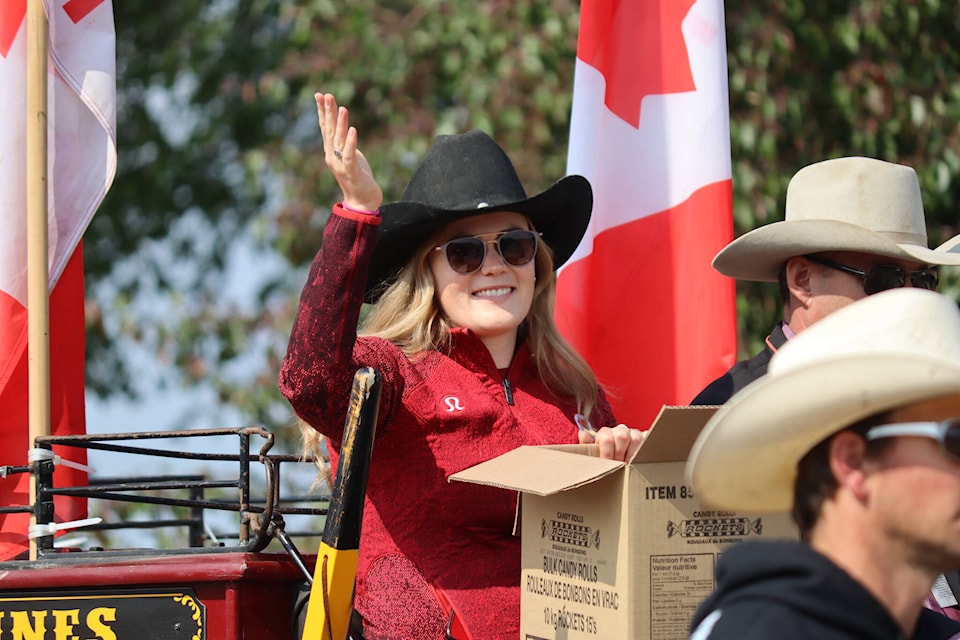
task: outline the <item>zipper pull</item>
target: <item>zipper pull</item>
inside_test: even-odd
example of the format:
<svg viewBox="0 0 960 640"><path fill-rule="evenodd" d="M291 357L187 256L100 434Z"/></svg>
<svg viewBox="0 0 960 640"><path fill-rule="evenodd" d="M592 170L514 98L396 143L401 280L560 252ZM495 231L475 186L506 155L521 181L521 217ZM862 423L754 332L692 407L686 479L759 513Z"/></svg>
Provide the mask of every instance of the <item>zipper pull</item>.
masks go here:
<svg viewBox="0 0 960 640"><path fill-rule="evenodd" d="M514 405L514 401L512 388L507 378L503 378L502 382L506 398L506 400L508 405Z"/></svg>

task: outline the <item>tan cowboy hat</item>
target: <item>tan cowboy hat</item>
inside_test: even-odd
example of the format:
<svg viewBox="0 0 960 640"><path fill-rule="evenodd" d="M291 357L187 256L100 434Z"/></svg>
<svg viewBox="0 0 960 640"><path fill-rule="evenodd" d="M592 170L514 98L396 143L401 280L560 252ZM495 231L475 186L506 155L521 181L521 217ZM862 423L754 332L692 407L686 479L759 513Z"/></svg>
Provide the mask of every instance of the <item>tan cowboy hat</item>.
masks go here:
<svg viewBox="0 0 960 640"><path fill-rule="evenodd" d="M881 292L838 310L789 341L772 358L767 375L744 388L713 415L692 448L687 467L687 476L699 498L710 507L751 512L785 511L791 508L798 462L812 448L832 434L874 414L914 402L960 392L960 312L952 299L931 291L909 288Z"/></svg>
<svg viewBox="0 0 960 640"><path fill-rule="evenodd" d="M960 253L949 253L941 249L929 249L920 189L915 171L911 167L863 157L845 157L820 162L804 167L795 174L788 185L784 220L760 227L744 234L723 248L713 260L713 267L722 274L738 279L756 281L777 281L781 266L791 257L830 251L853 251L933 265L960 265Z"/></svg>

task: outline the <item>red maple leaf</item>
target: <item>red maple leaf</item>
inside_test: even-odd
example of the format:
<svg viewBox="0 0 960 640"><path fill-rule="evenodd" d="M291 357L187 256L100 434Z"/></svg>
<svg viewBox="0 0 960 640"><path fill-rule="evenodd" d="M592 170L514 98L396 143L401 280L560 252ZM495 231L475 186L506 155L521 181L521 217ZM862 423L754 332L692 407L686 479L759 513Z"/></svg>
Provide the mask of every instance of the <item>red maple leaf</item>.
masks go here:
<svg viewBox="0 0 960 640"><path fill-rule="evenodd" d="M0 4L0 56L6 57L25 17L26 13L26 4L27 0L6 0Z"/></svg>
<svg viewBox="0 0 960 640"><path fill-rule="evenodd" d="M0 57L6 57L25 18L27 5L27 0L1 0L0 5ZM68 0L61 8L75 24L84 19L88 14L106 0Z"/></svg>
<svg viewBox="0 0 960 640"><path fill-rule="evenodd" d="M82 20L92 11L106 0L69 0L63 5L63 9L75 24L79 23Z"/></svg>
<svg viewBox="0 0 960 640"><path fill-rule="evenodd" d="M602 73L606 82L605 103L612 112L634 127L639 127L641 103L646 95L677 93L695 90L689 59L680 25L696 0L583 0L581 7L581 18L577 57Z"/></svg>

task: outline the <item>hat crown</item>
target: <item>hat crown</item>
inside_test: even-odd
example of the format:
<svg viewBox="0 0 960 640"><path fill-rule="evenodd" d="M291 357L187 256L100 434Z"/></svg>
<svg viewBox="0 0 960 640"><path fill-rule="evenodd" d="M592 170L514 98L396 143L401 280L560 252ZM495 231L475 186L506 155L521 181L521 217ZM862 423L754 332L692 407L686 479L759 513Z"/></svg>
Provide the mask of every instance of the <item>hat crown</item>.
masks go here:
<svg viewBox="0 0 960 640"><path fill-rule="evenodd" d="M815 253L835 251L850 251L930 265L960 265L960 250L951 250L953 243L937 249L929 249L919 183L913 168L866 157L843 157L812 164L798 171L788 185L784 220L761 226L738 237L715 255L713 266L719 272L738 279L777 282L783 264L790 258Z"/></svg>
<svg viewBox="0 0 960 640"><path fill-rule="evenodd" d="M927 246L926 226L919 183L915 171L910 167L865 157L846 157L823 161L807 166L797 172L788 185L785 210L785 221L812 220L832 220L852 224L885 236L898 243L907 243Z"/></svg>
<svg viewBox="0 0 960 640"><path fill-rule="evenodd" d="M525 200L527 195L517 174L508 156L492 138L482 131L475 129L462 134L438 136L404 190L402 200L444 210L457 211L493 207ZM469 171L464 171L464 167L469 167Z"/></svg>

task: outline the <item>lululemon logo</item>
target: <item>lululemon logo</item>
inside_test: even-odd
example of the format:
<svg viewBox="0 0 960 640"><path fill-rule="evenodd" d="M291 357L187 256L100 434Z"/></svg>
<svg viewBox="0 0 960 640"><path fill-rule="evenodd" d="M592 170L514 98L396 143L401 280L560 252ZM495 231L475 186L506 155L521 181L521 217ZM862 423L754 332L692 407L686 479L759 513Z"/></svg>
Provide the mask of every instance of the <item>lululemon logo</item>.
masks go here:
<svg viewBox="0 0 960 640"><path fill-rule="evenodd" d="M455 396L445 396L442 401L446 405L446 412L463 411L464 409L459 398Z"/></svg>

